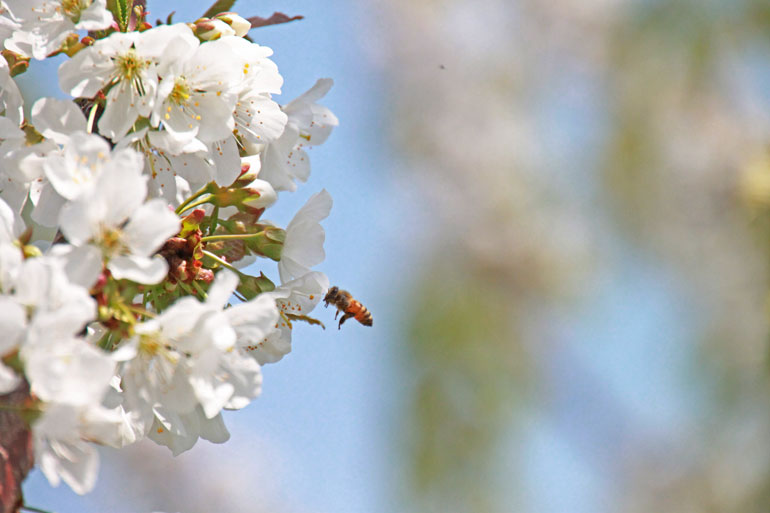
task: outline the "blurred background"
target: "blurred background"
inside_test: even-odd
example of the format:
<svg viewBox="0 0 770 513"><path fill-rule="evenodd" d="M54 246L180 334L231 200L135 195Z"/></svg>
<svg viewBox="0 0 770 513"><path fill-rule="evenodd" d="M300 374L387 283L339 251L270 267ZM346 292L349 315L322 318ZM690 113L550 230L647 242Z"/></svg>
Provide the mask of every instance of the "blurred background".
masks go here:
<svg viewBox="0 0 770 513"><path fill-rule="evenodd" d="M326 260L319 268L336 284L353 292L375 315L372 329L350 322L336 331L331 311L316 310L328 329L297 328L291 355L264 369L264 395L246 409L226 416L232 439L220 447L204 442L177 458L151 442L120 451L104 450L99 481L93 493L80 498L64 487L52 489L38 471L29 477L24 490L30 505L58 512L520 512L524 513L681 512L764 512L770 509L770 395L768 347L768 264L770 260L770 4L763 0L361 0L357 1L241 0L233 9L243 15L302 14L305 20L251 31L254 41L272 47L285 82L281 103L287 103L322 77L333 77L336 84L324 101L341 120L326 145L312 149L312 178L295 193L283 193L270 218L284 226L310 195L326 187L336 202L326 225ZM37 63L19 81L30 97L56 95L55 62ZM211 2L148 0L153 20L177 10L176 21L194 20Z"/></svg>

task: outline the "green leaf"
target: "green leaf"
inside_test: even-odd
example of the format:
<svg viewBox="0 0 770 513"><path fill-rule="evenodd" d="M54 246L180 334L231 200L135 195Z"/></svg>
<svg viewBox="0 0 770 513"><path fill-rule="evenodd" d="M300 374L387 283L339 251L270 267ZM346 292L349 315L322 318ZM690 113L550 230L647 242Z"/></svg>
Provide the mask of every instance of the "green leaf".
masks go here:
<svg viewBox="0 0 770 513"><path fill-rule="evenodd" d="M237 0L217 0L203 15L204 18L210 18L219 13L224 12L229 12L234 5Z"/></svg>

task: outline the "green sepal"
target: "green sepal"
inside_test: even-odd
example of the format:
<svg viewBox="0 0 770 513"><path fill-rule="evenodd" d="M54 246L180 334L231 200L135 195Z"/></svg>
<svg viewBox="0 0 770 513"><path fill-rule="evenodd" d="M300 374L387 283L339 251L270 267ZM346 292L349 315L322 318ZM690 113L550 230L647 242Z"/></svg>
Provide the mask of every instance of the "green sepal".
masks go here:
<svg viewBox="0 0 770 513"><path fill-rule="evenodd" d="M272 281L265 277L261 272L259 277L241 274L239 277L240 283L236 290L248 300L253 299L262 293L271 291L275 289L275 286Z"/></svg>
<svg viewBox="0 0 770 513"><path fill-rule="evenodd" d="M24 365L19 356L18 351L14 351L0 359L1 362L13 370L20 374L24 374Z"/></svg>
<svg viewBox="0 0 770 513"><path fill-rule="evenodd" d="M195 209L189 214L181 219L182 227L178 236L181 238L187 238L191 234L199 230L205 216L205 212L201 209Z"/></svg>

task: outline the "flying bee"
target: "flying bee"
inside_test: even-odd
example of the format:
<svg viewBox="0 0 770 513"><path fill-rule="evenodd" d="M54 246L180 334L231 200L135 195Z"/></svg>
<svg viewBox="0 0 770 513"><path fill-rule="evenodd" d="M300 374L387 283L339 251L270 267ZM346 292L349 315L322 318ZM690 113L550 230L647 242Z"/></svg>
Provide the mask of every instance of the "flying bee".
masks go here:
<svg viewBox="0 0 770 513"><path fill-rule="evenodd" d="M341 318L338 326L338 330L348 318L353 317L363 325L368 326L372 326L373 322L372 314L358 300L354 299L350 293L333 285L328 291L324 299L326 308L332 303L337 309L335 316L335 320L341 311L345 313Z"/></svg>

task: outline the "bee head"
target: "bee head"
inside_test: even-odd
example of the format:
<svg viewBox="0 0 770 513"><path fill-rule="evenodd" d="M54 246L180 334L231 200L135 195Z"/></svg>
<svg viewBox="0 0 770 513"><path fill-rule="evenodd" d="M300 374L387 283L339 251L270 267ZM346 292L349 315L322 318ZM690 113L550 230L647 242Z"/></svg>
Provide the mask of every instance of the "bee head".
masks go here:
<svg viewBox="0 0 770 513"><path fill-rule="evenodd" d="M339 291L339 288L336 286L332 286L328 291L324 299L325 303L329 304L328 303L332 301L336 298Z"/></svg>

